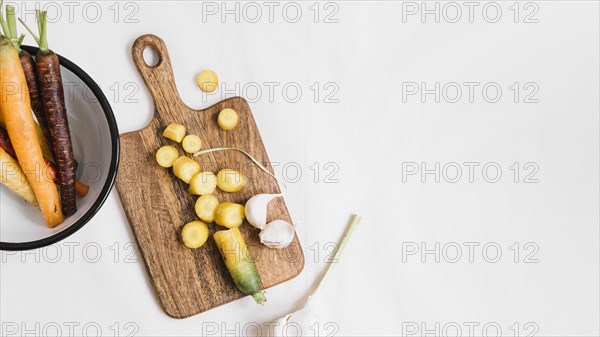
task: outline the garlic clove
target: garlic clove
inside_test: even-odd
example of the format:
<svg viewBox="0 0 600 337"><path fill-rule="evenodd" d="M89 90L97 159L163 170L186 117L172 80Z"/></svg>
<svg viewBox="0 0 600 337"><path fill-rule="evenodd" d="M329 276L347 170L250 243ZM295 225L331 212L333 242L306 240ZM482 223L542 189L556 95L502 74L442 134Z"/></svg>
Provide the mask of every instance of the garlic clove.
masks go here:
<svg viewBox="0 0 600 337"><path fill-rule="evenodd" d="M293 226L287 222L282 220L274 220L266 225L262 230L259 235L261 243L268 247L272 248L281 249L287 247L293 240L295 231Z"/></svg>
<svg viewBox="0 0 600 337"><path fill-rule="evenodd" d="M266 226L267 222L267 213L268 205L273 198L281 197L281 194L257 194L248 200L245 206L245 212L246 218L251 225L257 228L262 230Z"/></svg>

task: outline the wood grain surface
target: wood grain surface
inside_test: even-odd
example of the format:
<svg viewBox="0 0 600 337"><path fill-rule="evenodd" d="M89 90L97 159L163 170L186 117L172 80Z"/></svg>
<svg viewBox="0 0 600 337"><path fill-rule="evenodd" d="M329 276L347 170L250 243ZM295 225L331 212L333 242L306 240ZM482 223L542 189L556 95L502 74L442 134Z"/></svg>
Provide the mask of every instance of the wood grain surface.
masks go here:
<svg viewBox="0 0 600 337"><path fill-rule="evenodd" d="M143 35L135 41L132 48L133 59L154 100L155 114L149 125L141 130L121 135L121 161L116 182L117 189L129 222L136 238L156 293L165 312L174 318L185 318L246 296L237 289L224 264L212 236L215 231L223 229L214 224L209 225L211 236L204 246L196 250L187 249L181 241L179 233L184 224L197 218L194 211L196 197L187 192L188 185L176 178L171 170L160 167L155 160L155 150L164 145L173 145L184 155L181 146L160 136L169 123L180 123L187 127L188 133L198 135L203 143L203 149L219 147L237 147L249 152L272 172L268 157L248 103L241 97L230 98L203 110L193 110L183 103L177 91L170 61L164 41L153 35ZM266 288L282 283L298 275L304 267L304 257L297 236L288 248L281 250L270 249L260 244L258 237L259 231L245 221L240 228ZM237 151L226 151L206 154L195 158L204 170L216 173L223 168L239 169L249 177L249 183L241 192L228 193L217 190L215 194L221 202L227 201L243 204L252 196L259 193L280 193L276 180L261 171L246 157ZM217 124L217 115L223 108L232 108L239 114L239 123L233 131L222 131ZM269 220L280 219L293 223L282 197L273 201L269 207ZM153 67L147 66L143 58L143 50L147 47L153 47L159 55L159 62Z"/></svg>

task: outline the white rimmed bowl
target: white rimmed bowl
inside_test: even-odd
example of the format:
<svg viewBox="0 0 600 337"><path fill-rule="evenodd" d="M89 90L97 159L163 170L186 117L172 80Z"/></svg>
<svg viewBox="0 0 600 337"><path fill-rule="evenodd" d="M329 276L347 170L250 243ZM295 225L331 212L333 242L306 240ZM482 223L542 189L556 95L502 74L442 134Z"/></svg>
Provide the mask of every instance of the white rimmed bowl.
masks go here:
<svg viewBox="0 0 600 337"><path fill-rule="evenodd" d="M100 209L113 186L117 171L119 159L119 135L115 119L108 101L96 83L79 67L64 57L58 55L60 61L70 128L75 157L79 164L77 175L79 180L89 185L90 189L85 197L77 199L77 212L69 217L60 225L51 229L47 227L40 212L15 195L4 186L0 186L0 250L25 250L38 248L53 244L66 238L84 226ZM34 56L38 48L23 45L22 48Z"/></svg>

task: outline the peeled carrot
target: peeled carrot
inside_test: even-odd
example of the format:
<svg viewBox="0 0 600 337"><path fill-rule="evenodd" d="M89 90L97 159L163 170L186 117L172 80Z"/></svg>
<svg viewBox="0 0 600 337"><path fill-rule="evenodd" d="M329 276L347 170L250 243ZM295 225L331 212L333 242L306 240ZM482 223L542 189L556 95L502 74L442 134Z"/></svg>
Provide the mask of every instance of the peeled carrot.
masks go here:
<svg viewBox="0 0 600 337"><path fill-rule="evenodd" d="M6 37L0 35L0 111L2 115L19 163L37 199L41 211L48 226L52 228L62 223L64 219L56 186L50 177L41 149L37 140L26 81L16 48L11 43Z"/></svg>
<svg viewBox="0 0 600 337"><path fill-rule="evenodd" d="M51 161L53 161L53 155L51 150L47 143L42 130L38 123L34 121L35 133L36 131L36 137L41 148L43 153L44 157ZM0 127L6 127L4 121L4 120L1 113L0 116Z"/></svg>

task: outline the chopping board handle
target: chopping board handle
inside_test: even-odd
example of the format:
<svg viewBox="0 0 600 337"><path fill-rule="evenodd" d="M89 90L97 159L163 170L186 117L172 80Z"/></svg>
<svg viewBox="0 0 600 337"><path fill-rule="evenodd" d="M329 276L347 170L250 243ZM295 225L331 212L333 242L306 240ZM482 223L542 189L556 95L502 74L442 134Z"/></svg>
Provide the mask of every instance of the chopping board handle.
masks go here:
<svg viewBox="0 0 600 337"><path fill-rule="evenodd" d="M156 36L151 34L146 34L137 38L133 44L132 49L132 56L138 70L150 92L154 100L157 114L168 122L172 121L176 121L182 110L190 110L187 106L181 99L178 93L167 48L163 40ZM143 52L148 47L152 47L158 55L158 62L152 66L148 65L144 59Z"/></svg>

